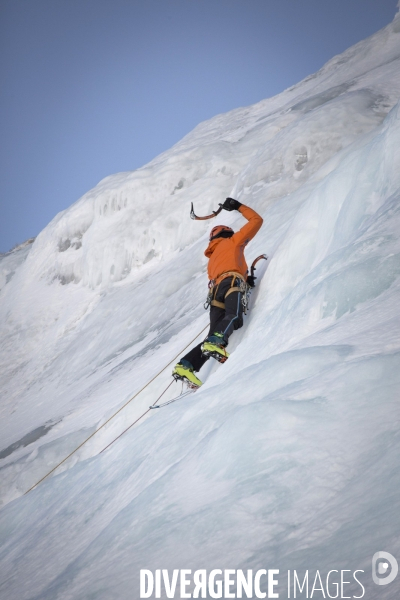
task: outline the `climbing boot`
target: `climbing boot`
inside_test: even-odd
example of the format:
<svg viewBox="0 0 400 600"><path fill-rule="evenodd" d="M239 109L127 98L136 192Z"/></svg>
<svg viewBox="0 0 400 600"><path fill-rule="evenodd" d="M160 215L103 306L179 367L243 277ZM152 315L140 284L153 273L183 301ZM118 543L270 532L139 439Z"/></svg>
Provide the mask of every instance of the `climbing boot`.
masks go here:
<svg viewBox="0 0 400 600"><path fill-rule="evenodd" d="M209 335L205 341L210 343L219 345L225 348L227 344L222 333L218 333L216 332L215 334Z"/></svg>
<svg viewBox="0 0 400 600"><path fill-rule="evenodd" d="M188 387L192 389L198 389L203 383L198 379L194 373L193 369L187 361L184 362L187 364L177 363L175 366L172 374L175 380L180 380L187 384Z"/></svg>
<svg viewBox="0 0 400 600"><path fill-rule="evenodd" d="M228 359L229 355L225 348L226 344L224 340L223 335L218 333L214 333L214 334L208 337L206 341L202 344L201 349L203 355L208 357L212 357L219 362L224 363Z"/></svg>

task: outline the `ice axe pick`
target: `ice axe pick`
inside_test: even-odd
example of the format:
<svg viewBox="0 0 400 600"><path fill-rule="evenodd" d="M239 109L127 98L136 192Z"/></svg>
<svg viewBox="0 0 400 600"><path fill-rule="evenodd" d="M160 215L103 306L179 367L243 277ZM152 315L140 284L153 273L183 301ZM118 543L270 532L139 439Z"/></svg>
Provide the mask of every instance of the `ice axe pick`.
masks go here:
<svg viewBox="0 0 400 600"><path fill-rule="evenodd" d="M220 202L219 207L219 209L218 209L211 214L207 216L197 216L194 211L193 202L191 204L191 210L190 215L191 219L196 220L207 220L215 217L223 210L223 206Z"/></svg>

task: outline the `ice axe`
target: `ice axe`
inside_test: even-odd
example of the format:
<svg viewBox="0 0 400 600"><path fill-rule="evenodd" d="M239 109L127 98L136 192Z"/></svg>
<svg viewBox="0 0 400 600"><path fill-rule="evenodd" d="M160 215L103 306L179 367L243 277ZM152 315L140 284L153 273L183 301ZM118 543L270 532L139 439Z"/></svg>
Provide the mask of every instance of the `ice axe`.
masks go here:
<svg viewBox="0 0 400 600"><path fill-rule="evenodd" d="M256 269L256 265L259 260L263 259L268 260L268 256L265 254L261 254L263 255L259 255L252 263L251 268L251 277L255 279L254 276L254 272Z"/></svg>
<svg viewBox="0 0 400 600"><path fill-rule="evenodd" d="M215 217L223 210L223 206L220 202L219 207L220 208L215 211L213 211L211 215L200 217L202 216L197 216L194 211L193 202L191 204L191 210L190 215L191 219L196 220L207 220Z"/></svg>
<svg viewBox="0 0 400 600"><path fill-rule="evenodd" d="M250 272L250 276L247 277L247 285L244 292L242 299L244 314L247 314L251 292L251 291L255 286L255 278L254 273L256 269L256 264L262 259L268 260L268 256L265 254L263 254L254 259L251 265Z"/></svg>

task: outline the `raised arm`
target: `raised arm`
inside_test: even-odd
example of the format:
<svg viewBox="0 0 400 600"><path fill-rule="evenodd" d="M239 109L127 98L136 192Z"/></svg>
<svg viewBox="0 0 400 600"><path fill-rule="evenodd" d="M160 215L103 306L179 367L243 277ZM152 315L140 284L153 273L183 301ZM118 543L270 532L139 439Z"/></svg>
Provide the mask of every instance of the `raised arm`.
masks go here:
<svg viewBox="0 0 400 600"><path fill-rule="evenodd" d="M236 200L228 197L222 207L227 211L238 210L248 221L238 232L233 235L231 239L238 245L245 245L254 237L261 227L263 223L262 217L251 208L242 204Z"/></svg>

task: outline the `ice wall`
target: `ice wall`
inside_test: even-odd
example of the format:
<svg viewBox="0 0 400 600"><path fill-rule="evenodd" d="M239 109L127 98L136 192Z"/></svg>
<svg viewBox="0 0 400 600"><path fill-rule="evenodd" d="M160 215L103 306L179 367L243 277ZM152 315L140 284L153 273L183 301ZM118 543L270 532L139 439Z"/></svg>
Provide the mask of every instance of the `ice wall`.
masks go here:
<svg viewBox="0 0 400 600"><path fill-rule="evenodd" d="M17 265L0 292L0 316L4 325L0 358L2 399L1 498L8 505L1 509L0 591L8 600L90 598L103 599L137 597L139 568L198 568L363 569L369 573L372 554L381 549L400 555L395 523L398 515L398 456L400 321L398 316L400 263L399 220L400 180L400 33L396 20L385 29L333 59L316 74L278 96L204 122L169 151L136 172L111 175L49 224ZM189 343L208 322L202 306L207 284L204 253L209 225L188 219L191 200L199 213L210 211L230 193L254 207L264 216L264 226L247 251L248 259L266 251L270 262L253 296L253 310L230 344L231 357L224 366L208 364L200 374L205 384L195 395L152 414L103 454L100 450L141 414L170 380L169 368L52 477L25 496L21 495L113 413ZM398 584L377 589L365 575L364 582L370 598L393 598ZM237 214L223 214L217 221L238 227L244 222Z"/></svg>

